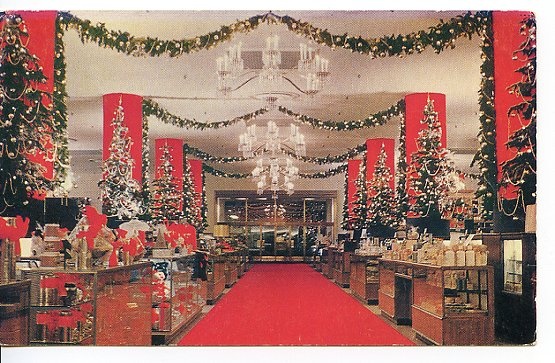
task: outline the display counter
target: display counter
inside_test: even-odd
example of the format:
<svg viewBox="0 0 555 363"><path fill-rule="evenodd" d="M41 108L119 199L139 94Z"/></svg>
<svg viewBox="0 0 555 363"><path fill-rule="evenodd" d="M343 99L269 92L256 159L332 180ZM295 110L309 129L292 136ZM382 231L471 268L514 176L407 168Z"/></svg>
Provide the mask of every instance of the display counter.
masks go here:
<svg viewBox="0 0 555 363"><path fill-rule="evenodd" d="M152 295L152 343L156 345L169 343L188 326L201 312L205 302L202 292L200 279L193 278L193 271L195 259L193 255L164 258L149 258L153 268Z"/></svg>
<svg viewBox="0 0 555 363"><path fill-rule="evenodd" d="M208 255L207 281L203 281L205 297L206 303L210 305L214 304L222 295L225 288L226 281L225 272L226 263L226 259L225 255Z"/></svg>
<svg viewBox="0 0 555 363"><path fill-rule="evenodd" d="M28 280L23 281L0 283L0 345L7 346L27 346L29 343L29 333L28 329L29 323L30 293L30 288L31 282Z"/></svg>
<svg viewBox="0 0 555 363"><path fill-rule="evenodd" d="M323 255L322 253L321 263L322 271L323 275L330 279L334 279L334 260L333 256L337 248L332 247L328 247L323 249Z"/></svg>
<svg viewBox="0 0 555 363"><path fill-rule="evenodd" d="M349 287L350 279L350 264L352 252L346 252L336 249L332 250L333 268L333 278L338 285L345 288Z"/></svg>
<svg viewBox="0 0 555 363"><path fill-rule="evenodd" d="M427 342L438 345L492 345L495 339L494 324L493 271L492 266L439 266L392 260L380 259L380 275L379 306L383 313L397 321L411 322L417 337Z"/></svg>
<svg viewBox="0 0 555 363"><path fill-rule="evenodd" d="M228 288L232 287L237 281L239 276L239 272L240 262L241 257L239 251L235 251L233 252L229 252L224 254L225 260L225 268L224 272L225 276L225 287Z"/></svg>
<svg viewBox="0 0 555 363"><path fill-rule="evenodd" d="M23 277L31 280L30 335L30 345L87 345L110 346L146 346L151 344L151 308L152 304L151 263L143 262L125 266L76 271L44 267L21 270Z"/></svg>
<svg viewBox="0 0 555 363"><path fill-rule="evenodd" d="M351 254L350 259L350 288L353 295L363 301L369 304L378 304L379 273L379 264L378 260L382 255L365 255Z"/></svg>

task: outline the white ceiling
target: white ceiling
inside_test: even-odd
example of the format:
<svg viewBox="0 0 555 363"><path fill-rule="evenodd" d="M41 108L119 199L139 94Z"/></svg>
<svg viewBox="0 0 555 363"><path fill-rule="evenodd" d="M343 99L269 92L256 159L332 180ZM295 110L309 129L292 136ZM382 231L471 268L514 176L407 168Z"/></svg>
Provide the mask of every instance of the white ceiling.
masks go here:
<svg viewBox="0 0 555 363"><path fill-rule="evenodd" d="M102 94L124 92L150 97L173 114L206 122L212 122L233 118L256 110L264 106L263 101L254 99L253 95L268 91L251 82L227 100L217 93L216 58L222 55L229 45L242 41L244 50L262 50L268 34L280 35L281 50L297 51L299 42L306 40L287 30L285 26L263 25L251 33L237 35L232 41L215 48L173 58L164 56L141 58L127 56L91 43L82 44L75 31L69 30L64 37L66 49L70 150L100 150L102 142ZM374 59L342 49L333 50L321 46L321 54L330 60L331 78L323 91L315 97L280 101L279 104L300 113L325 120L340 121L365 118L375 112L389 108L405 95L414 92L439 92L447 95L447 129L448 147L454 149L457 167L468 172L471 158L478 145L476 138L478 130L478 93L480 85L480 41L478 37L458 39L456 48L447 50L438 55L429 49L420 54L402 58ZM180 39L205 34L232 23L265 12L247 11L71 11L80 18L103 22L108 29L127 31L136 36L148 36L166 39ZM449 19L463 12L351 11L281 11L276 13L309 22L334 34L360 35L366 38L417 31L439 23L440 19ZM217 156L239 156L237 145L240 133L244 132L245 123L218 130L183 129L165 124L150 116L149 120L151 141L160 137L181 137L189 144ZM301 126L301 132L306 135L308 156L338 155L372 137L390 137L398 140L399 119L392 119L386 126L346 132L332 132ZM292 120L277 111L272 111L253 121L262 126L271 118L284 126ZM217 165L219 169L234 172L249 172L253 162L235 164ZM301 173L329 169L330 165L319 166L301 163ZM281 90L289 92L295 91L293 87L284 83Z"/></svg>

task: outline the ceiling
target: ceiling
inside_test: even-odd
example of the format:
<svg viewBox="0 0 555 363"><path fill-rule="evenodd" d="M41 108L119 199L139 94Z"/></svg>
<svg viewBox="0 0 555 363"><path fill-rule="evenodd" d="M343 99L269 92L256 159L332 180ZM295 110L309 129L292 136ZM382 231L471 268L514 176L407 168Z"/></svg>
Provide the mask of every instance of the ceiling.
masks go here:
<svg viewBox="0 0 555 363"><path fill-rule="evenodd" d="M244 51L262 51L267 35L279 35L281 50L298 52L299 42L306 40L278 25L263 25L251 33L237 35L231 41L215 48L173 58L164 56L142 58L127 56L91 43L82 44L76 33L70 29L64 36L66 55L70 150L95 153L102 148L102 95L115 92L133 93L151 98L168 111L179 116L203 122L211 122L229 119L257 110L266 104L254 96L269 91L296 92L288 82L269 90L252 81L226 99L217 93L216 58L222 55L229 46L241 41ZM462 171L478 172L469 168L471 158L478 146L476 138L479 125L478 93L480 86L480 38L458 38L455 48L436 54L431 49L405 58L374 59L342 49L332 50L325 46L320 48L321 55L329 59L331 76L323 91L315 96L279 100L278 104L299 113L325 120L339 121L362 119L378 111L387 109L407 94L415 92L439 92L447 95L447 146L454 151L456 164ZM108 29L127 31L136 36L148 36L166 39L182 39L204 34L265 11L70 11L79 18L104 23ZM418 31L453 17L463 12L407 11L278 11L276 15L288 15L336 34L360 35L365 38ZM245 131L245 122L221 129L183 129L162 123L154 117L149 117L151 148L155 138L165 137L182 138L190 145L216 156L241 156L237 149L239 135ZM327 131L300 124L300 131L305 135L308 156L338 155L372 137L399 138L399 120L395 117L387 125L352 131ZM251 122L262 126L270 119L285 127L293 120L278 111L271 111ZM219 169L231 172L250 172L254 164L250 162L214 165ZM314 172L329 169L334 166L299 163L300 172ZM290 78L297 82L301 81L291 69Z"/></svg>

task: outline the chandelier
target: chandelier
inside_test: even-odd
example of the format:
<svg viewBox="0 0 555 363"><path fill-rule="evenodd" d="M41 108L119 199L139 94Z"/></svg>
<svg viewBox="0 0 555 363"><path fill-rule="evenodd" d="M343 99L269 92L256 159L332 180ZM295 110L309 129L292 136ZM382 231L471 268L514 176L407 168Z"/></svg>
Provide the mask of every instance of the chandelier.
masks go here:
<svg viewBox="0 0 555 363"><path fill-rule="evenodd" d="M292 151L297 155L302 156L306 156L306 147L304 135L299 132L299 127L291 123L289 136L285 138L280 138L279 133L279 128L274 121L268 121L264 140L259 141L256 132L256 125L252 125L248 127L246 132L240 135L240 140L238 150L242 152L244 158L256 158L256 167L251 171L252 178L257 186L257 193L262 194L265 190L270 189L276 197L277 190L285 190L289 196L294 192L294 181L298 179L299 175L299 169L293 165L291 158L287 157L280 157L286 149Z"/></svg>
<svg viewBox="0 0 555 363"><path fill-rule="evenodd" d="M323 57L319 54L319 50L303 43L300 44L299 53L299 59L297 63L297 70L300 77L305 79L306 83L304 89L299 86L288 77L286 70L280 68L282 61L282 54L279 48L279 38L276 34L266 38L266 46L262 53L262 69L257 72L253 70L245 72L244 61L242 58L242 43L229 47L225 54L217 59L218 90L225 96L241 88L253 80L258 79L261 84L272 86L279 84L284 80L288 82L300 92L309 96L313 96L322 90L325 83L329 75L329 60ZM267 101L270 103L275 102L275 95L269 94Z"/></svg>

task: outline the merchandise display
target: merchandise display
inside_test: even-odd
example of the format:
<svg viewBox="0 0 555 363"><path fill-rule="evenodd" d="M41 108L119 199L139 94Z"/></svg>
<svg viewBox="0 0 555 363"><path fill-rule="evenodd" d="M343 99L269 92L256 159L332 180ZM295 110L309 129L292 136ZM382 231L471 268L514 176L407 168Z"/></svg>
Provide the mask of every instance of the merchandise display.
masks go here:
<svg viewBox="0 0 555 363"><path fill-rule="evenodd" d="M30 302L30 344L35 345L68 344L73 345L126 346L135 345L142 346L151 344L151 317L150 310L152 302L150 263L144 262L126 266L107 268L101 268L79 271L71 271L45 267L22 270L23 278L31 281Z"/></svg>
<svg viewBox="0 0 555 363"><path fill-rule="evenodd" d="M15 281L7 283L1 282L0 285L0 345L17 346L24 346L29 344L29 318L30 296L30 280L24 281Z"/></svg>
<svg viewBox="0 0 555 363"><path fill-rule="evenodd" d="M171 341L195 318L201 313L202 308L205 304L205 298L202 294L202 279L193 277L195 255L168 257L154 257L156 249L149 260L152 264L152 306L151 310L153 344L165 344Z"/></svg>
<svg viewBox="0 0 555 363"><path fill-rule="evenodd" d="M379 304L381 311L398 323L410 325L420 338L437 345L492 345L494 341L494 315L493 268L489 266L476 266L456 267L439 266L384 259L380 259L380 279Z"/></svg>
<svg viewBox="0 0 555 363"><path fill-rule="evenodd" d="M378 260L381 256L381 254L362 254L356 253L350 255L350 288L353 295L365 302L371 304L375 304L378 302L379 272Z"/></svg>

